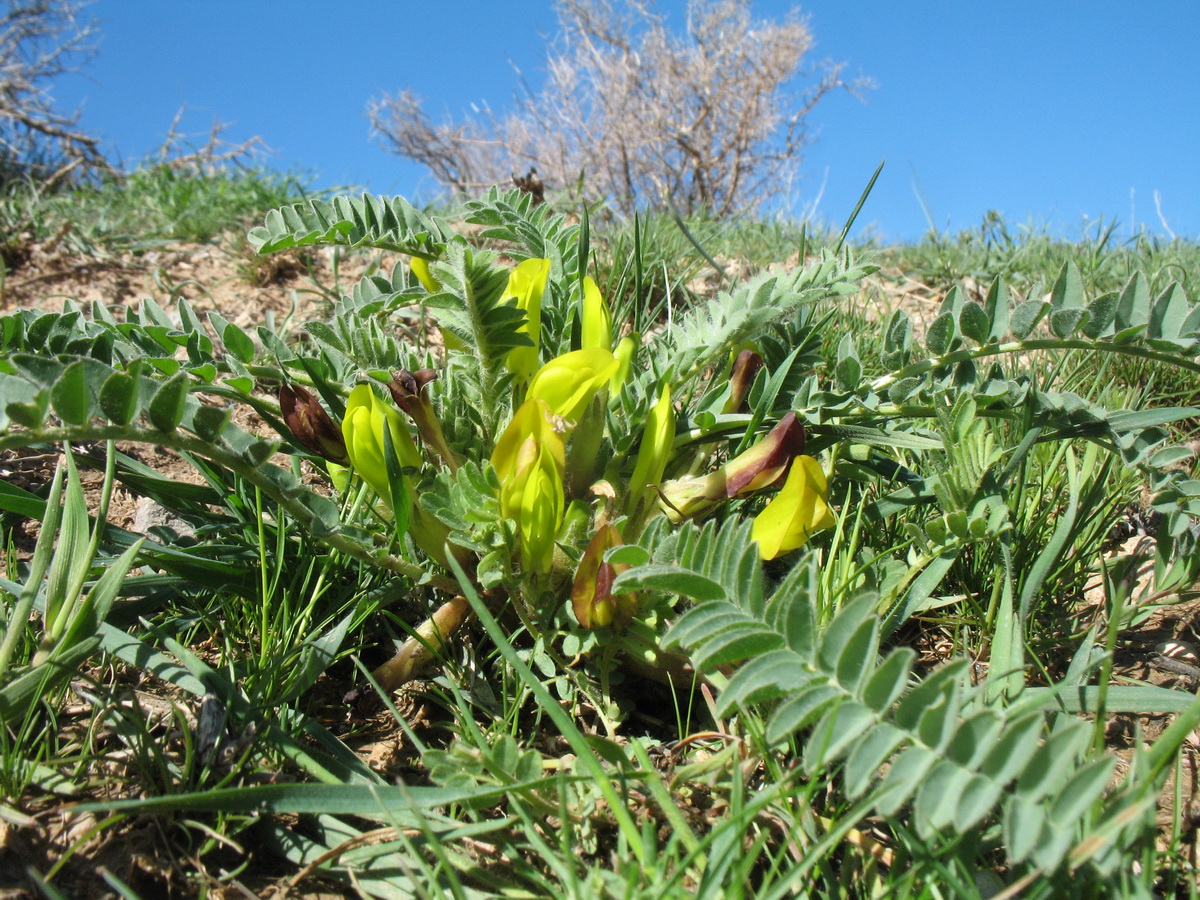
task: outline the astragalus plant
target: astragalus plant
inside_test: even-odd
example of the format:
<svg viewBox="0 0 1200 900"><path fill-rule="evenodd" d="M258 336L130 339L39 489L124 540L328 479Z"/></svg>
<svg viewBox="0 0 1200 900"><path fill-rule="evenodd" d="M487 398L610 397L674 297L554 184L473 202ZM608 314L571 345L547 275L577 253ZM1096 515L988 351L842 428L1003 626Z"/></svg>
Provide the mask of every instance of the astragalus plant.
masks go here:
<svg viewBox="0 0 1200 900"><path fill-rule="evenodd" d="M920 341L904 312L877 324L881 337L833 333L837 307L872 270L843 247L785 273L762 274L634 333L619 312L638 302L643 282L636 228L630 296L605 298L590 276L588 229L518 194L493 192L465 206L472 239L398 198L340 198L279 209L249 235L259 253L325 244L398 253L392 273L365 277L323 318L294 331L242 328L214 314L206 325L183 300L172 315L150 300L118 322L104 307L4 316L0 384L0 450L66 442L141 442L171 448L198 462L210 484L256 499L244 528L271 528L256 546L264 642L271 640L271 581L312 553L330 560L305 591L353 581L406 600L408 639L368 678L340 675L359 704L432 672L455 718L453 742L418 745L427 783L388 784L299 710L303 691L363 628L362 615L305 636L302 673L286 691L260 685L273 713L257 744L305 779L92 804L120 815L182 809L254 816L276 851L377 896L569 893L573 896L788 896L807 892L916 894L938 880L967 892L1148 889L1155 798L1200 708L1192 694L1144 685L1109 685L1112 651L1139 600L1099 551L1108 537L1094 523L1119 512L1101 501L1136 472L1162 515L1153 588L1157 600L1191 587L1197 568L1191 519L1200 511L1200 483L1190 479L1166 426L1198 416L1197 409L1114 410L1047 382L1044 359L1072 351L1153 359L1200 373L1200 309L1175 285L1153 298L1138 275L1121 292L1088 299L1068 265L1047 297L1017 298L999 281L980 303L953 289ZM1105 578L1105 608L1071 637L1074 652L1049 660L1030 635L1082 571ZM248 701L180 644L124 616L129 634L101 629L101 648L136 666L175 656L210 694L222 683L233 712ZM1178 720L1122 770L1103 746L1103 715L1111 712L1178 712ZM913 648L923 623L958 612L974 631L970 654L918 666ZM665 775L648 755L656 743L630 712L646 683L676 703ZM45 566L4 584L7 616L27 616ZM16 692L47 658L6 656L4 692ZM144 571L171 571L171 554L152 539L130 551ZM239 404L257 411L274 437L234 424ZM3 708L8 730L30 709L20 696ZM1053 515L1030 515L1030 498L1054 505ZM112 610L109 573L96 588Z"/></svg>

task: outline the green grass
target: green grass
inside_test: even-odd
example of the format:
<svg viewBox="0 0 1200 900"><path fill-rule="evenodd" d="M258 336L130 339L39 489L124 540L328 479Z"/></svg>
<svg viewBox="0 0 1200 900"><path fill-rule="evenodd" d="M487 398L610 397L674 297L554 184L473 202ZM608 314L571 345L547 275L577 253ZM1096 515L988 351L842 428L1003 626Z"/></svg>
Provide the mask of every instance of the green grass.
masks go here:
<svg viewBox="0 0 1200 900"><path fill-rule="evenodd" d="M651 525L637 546L664 569L642 573L639 621L624 635L575 627L568 579L512 572L513 542L487 480L428 473L410 489L473 532L470 552L436 565L365 491L333 492L321 462L284 439L284 456L221 417L224 404L257 411L270 428L282 414L272 392L282 374L313 387L333 413L360 372L438 363L404 342L389 311L411 287L402 272L302 332L210 332L184 303L89 332L82 319L2 320L0 445L18 454L42 435L87 432L97 440L73 445L88 485L87 499L64 466L60 522L48 472L30 490L1 486L0 820L37 848L20 861L44 896L72 896L100 878L119 896L266 894L295 878L294 896L659 898L918 897L1196 896L1183 799L1158 794L1200 712L1188 691L1170 693L1178 724L1148 750L1135 735L1129 774L1105 771L1105 715L1079 725L1078 699L1134 714L1166 700L1113 662L1160 602L1190 599L1199 566L1185 530L1154 559L1111 560L1111 533L1151 484L1174 484L1143 457L1124 463L1111 441L1147 437L1150 426L1096 439L1092 419L1105 409L1152 409L1195 402L1195 372L1123 352L1144 347L1136 334L1097 350L980 351L971 364L927 366L925 392L892 395L876 381L919 369L931 351L919 340L900 362L883 332L891 312L886 282L802 308L758 340L769 371L751 391L749 408L769 425L793 408L809 419L808 448L831 467L837 524L792 555L761 565L741 527L767 500L757 495L717 510L711 529ZM642 359L642 367L683 368L714 344L721 351L678 398L680 426L698 432L676 468L705 473L735 453L747 420L705 431L726 385L722 328L753 301L739 292L757 270L834 244L785 221L727 223L652 219L592 225L591 271L612 303L614 320L659 338L692 341ZM303 194L302 182L261 172L196 175L149 168L116 182L40 196L30 187L11 188L0 213L45 241L65 227L90 255L215 237ZM1118 289L1139 270L1157 294L1174 277L1196 295L1197 244L1096 232L1073 244L994 222L977 232L900 247L851 248L944 292L957 280L1009 279L1016 300L1048 292L1067 262L1076 264L1087 298ZM824 758L893 680L897 692L855 746L915 733L945 760L909 784L913 800L890 807L866 750ZM460 592L475 614L424 679L396 694L374 692L368 679L450 595ZM430 388L457 451L482 462L490 449L476 434L480 406L503 422L505 377L485 402L463 359ZM154 531L123 578L133 535L88 519L116 488L152 498L188 529ZM1036 728L1010 749L1025 760L970 828L959 828L942 801L984 794L1000 762L979 760L1024 722ZM788 726L780 718L801 695L799 671L830 679L842 700ZM607 409L610 430L644 411L660 371L639 372ZM755 646L716 666L721 635L691 598L705 598ZM181 468L162 478L112 436L175 448ZM636 433L605 445L607 488L621 498L620 455L636 452ZM67 813L92 816L89 834L49 835L42 824ZM1122 577L1131 564L1157 561L1160 597ZM989 373L1028 399L1008 406L983 389ZM708 323L687 319L719 289L733 292ZM585 512L560 549L577 557L592 523ZM1053 394L1077 394L1076 418L1050 415ZM980 517L993 518L961 546L947 529ZM555 322L569 323L566 279L551 292ZM1108 574L1100 606L1082 607L1082 589ZM485 283L479 259L454 263L473 288ZM54 353L93 354L72 371L52 369ZM960 681L932 675L950 657L964 660ZM910 670L886 667L915 649L923 653ZM712 267L696 243L730 275L702 284ZM791 657L770 673L763 662L786 646ZM182 377L204 407L183 407ZM1009 852L1044 826L1023 857ZM1027 693L1004 699L1014 674ZM1074 858L1050 852L1063 834ZM1187 418L1167 424L1189 438ZM1156 830L1155 799L1169 826ZM46 534L34 550L26 528Z"/></svg>
<svg viewBox="0 0 1200 900"><path fill-rule="evenodd" d="M1039 285L1047 292L1063 265L1071 261L1079 267L1086 288L1093 294L1120 290L1135 271L1142 271L1156 294L1173 281L1180 282L1189 294L1195 294L1200 283L1200 244L1188 239L1170 239L1142 230L1130 236L1117 220L1099 220L1084 227L1076 240L1053 235L1043 228L1014 225L992 214L976 229L967 229L955 234L930 233L918 242L878 248L881 262L943 292L964 279L973 279L983 287L1000 275L1025 295Z"/></svg>
<svg viewBox="0 0 1200 900"><path fill-rule="evenodd" d="M146 164L128 173L101 177L95 182L46 188L25 178L8 181L0 192L0 230L5 235L0 250L10 267L31 244L52 242L81 255L104 257L115 252L144 250L169 242L207 242L232 229L244 229L269 209L313 196L305 176L262 169L243 169L230 166L207 172L161 164Z"/></svg>

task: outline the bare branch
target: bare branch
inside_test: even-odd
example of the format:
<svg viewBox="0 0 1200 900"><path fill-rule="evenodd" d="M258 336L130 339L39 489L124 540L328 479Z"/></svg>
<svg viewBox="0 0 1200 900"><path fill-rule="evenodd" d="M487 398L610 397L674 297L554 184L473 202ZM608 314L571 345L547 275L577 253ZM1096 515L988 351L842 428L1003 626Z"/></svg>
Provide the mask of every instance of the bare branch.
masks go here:
<svg viewBox="0 0 1200 900"><path fill-rule="evenodd" d="M15 171L34 171L42 177L61 178L63 172L79 169L112 170L98 148L99 139L76 129L77 114L65 115L55 109L49 86L57 76L74 71L94 54L96 29L93 22L81 22L78 15L84 5L76 0L5 0L0 15L0 157L8 175Z"/></svg>
<svg viewBox="0 0 1200 900"><path fill-rule="evenodd" d="M671 203L684 214L704 210L719 216L756 207L779 198L779 186L794 179L807 138L805 123L817 103L835 89L864 90L872 86L864 81L845 83L840 64L805 65L813 40L808 26L796 11L779 20L754 20L747 0L689 0L684 32L671 31L650 0L555 0L560 30L549 51L544 82L536 92L523 85L511 113L499 119L487 109L463 120L433 124L411 91L375 99L367 110L378 138L391 151L425 165L439 182L457 193L508 180L512 173L533 166L549 188L568 189L583 175L583 200L606 202L623 211Z"/></svg>

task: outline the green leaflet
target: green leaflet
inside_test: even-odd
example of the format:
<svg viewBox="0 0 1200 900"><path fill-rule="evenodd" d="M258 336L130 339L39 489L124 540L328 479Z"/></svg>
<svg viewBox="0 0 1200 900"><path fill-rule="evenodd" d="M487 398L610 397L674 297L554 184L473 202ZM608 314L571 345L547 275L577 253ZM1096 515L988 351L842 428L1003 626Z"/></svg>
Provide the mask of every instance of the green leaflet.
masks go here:
<svg viewBox="0 0 1200 900"><path fill-rule="evenodd" d="M1090 748L1090 729L1079 721L1048 731L1043 716L1027 707L987 703L983 688L974 686L965 659L945 665L914 685L910 672L913 653L903 647L878 657L880 623L873 594L844 604L829 625L819 626L817 584L796 575L803 563L762 602L738 574L725 547L742 543L738 525L720 529L685 526L680 537L694 573L725 587L725 598L707 600L682 614L666 635L665 644L686 647L701 670L738 663L717 701L717 715L728 716L747 704L765 707L768 742L800 741L805 769L813 777L842 762L842 779L849 797L863 797L881 816L901 816L922 836L965 834L989 817L1000 819L1010 839L1009 856L1015 862L1036 854L1037 863L1053 870L1064 860L1074 840L1048 839L1043 830L1099 827L1097 816L1115 760ZM805 633L798 641L788 622L799 622Z"/></svg>

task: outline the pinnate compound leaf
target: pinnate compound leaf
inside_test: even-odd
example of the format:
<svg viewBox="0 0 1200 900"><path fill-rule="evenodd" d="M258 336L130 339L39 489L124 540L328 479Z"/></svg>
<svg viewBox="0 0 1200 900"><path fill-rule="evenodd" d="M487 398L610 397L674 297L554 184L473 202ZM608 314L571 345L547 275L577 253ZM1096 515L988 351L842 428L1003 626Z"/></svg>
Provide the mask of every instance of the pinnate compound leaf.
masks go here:
<svg viewBox="0 0 1200 900"><path fill-rule="evenodd" d="M668 632L666 643L686 647L700 670L734 664L716 710L722 717L751 704L769 704L765 740L772 746L795 739L802 748L803 771L814 776L843 759L843 786L850 799L867 800L882 817L898 816L907 805L906 823L924 838L963 833L989 819L1002 818L1006 834L1033 826L1036 838L1023 837L1010 861L1032 858L1041 865L1058 866L1075 841L1057 835L1078 833L1078 823L1104 791L1112 762L1092 754L1087 726L1066 720L1047 737L1043 708L1062 693L1044 700L1033 696L1014 707L987 706L986 688L971 684L968 660L951 661L915 683L910 670L914 655L907 647L893 650L880 661L878 597L868 592L843 603L828 626L818 624L823 585L815 554L801 559L765 604L739 589L747 582L739 535L710 523L703 528L684 527L665 551L656 544L652 558L685 560L684 577L699 576L722 588L724 594L686 611ZM1045 395L1047 405L1057 401L1066 417L1087 412L1070 397ZM1064 822L1062 828L1046 814L1053 807ZM1005 801L1014 793L1021 802Z"/></svg>
<svg viewBox="0 0 1200 900"><path fill-rule="evenodd" d="M336 244L354 247L367 246L401 252L434 253L437 246L454 238L453 231L439 218L425 214L400 197L387 198L364 194L359 197L338 196L329 201L313 200L269 211L263 225L249 231L249 240L259 253L268 253L297 246L324 244Z"/></svg>

